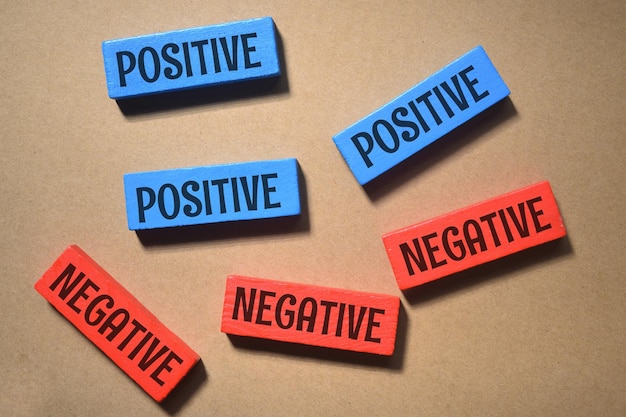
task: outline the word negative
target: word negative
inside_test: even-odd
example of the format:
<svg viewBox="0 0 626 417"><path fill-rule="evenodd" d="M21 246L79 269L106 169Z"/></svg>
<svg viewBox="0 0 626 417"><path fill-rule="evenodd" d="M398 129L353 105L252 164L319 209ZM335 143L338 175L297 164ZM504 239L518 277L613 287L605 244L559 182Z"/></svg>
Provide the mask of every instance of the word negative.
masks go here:
<svg viewBox="0 0 626 417"><path fill-rule="evenodd" d="M400 302L399 298L394 296L344 290L308 285L237 276L229 276L227 280L221 328L222 332L233 335L248 336L287 342L390 356L394 351Z"/></svg>
<svg viewBox="0 0 626 417"><path fill-rule="evenodd" d="M102 48L109 98L121 99L151 94L280 76L280 68L277 47L275 26L271 16L255 19L187 29L102 42Z"/></svg>
<svg viewBox="0 0 626 417"><path fill-rule="evenodd" d="M199 356L178 337L168 329L133 296L77 246L69 246L35 285L35 289L78 329L154 399L160 403L199 360Z"/></svg>
<svg viewBox="0 0 626 417"><path fill-rule="evenodd" d="M382 239L400 290L405 290L496 259L566 236L566 231L549 183L545 181L509 193L391 233L384 235Z"/></svg>
<svg viewBox="0 0 626 417"><path fill-rule="evenodd" d="M357 180L362 185L372 180L509 95L509 90L480 45L390 102L333 137L335 143Z"/></svg>
<svg viewBox="0 0 626 417"><path fill-rule="evenodd" d="M150 229L231 221L260 219L296 215L300 213L300 203L297 160L292 158L277 160L240 163L126 174L124 180L128 226L130 230Z"/></svg>

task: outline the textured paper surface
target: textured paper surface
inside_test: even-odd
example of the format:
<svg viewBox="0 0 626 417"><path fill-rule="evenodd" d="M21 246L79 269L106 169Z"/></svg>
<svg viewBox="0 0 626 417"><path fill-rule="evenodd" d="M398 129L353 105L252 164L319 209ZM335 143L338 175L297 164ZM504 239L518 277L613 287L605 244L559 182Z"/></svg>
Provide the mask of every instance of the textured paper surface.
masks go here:
<svg viewBox="0 0 626 417"><path fill-rule="evenodd" d="M0 16L2 93L0 98L2 182L1 308L0 409L10 416L412 416L624 416L626 407L625 269L624 118L626 51L623 2L496 2L352 1L315 3L266 1L160 2L137 1L4 2ZM103 40L252 18L271 15L278 29L283 75L274 86L204 92L134 103L123 110L108 97L101 50ZM389 359L234 340L219 331L226 278L231 273L401 296L402 303L395 354ZM77 243L203 358L160 407L39 296L31 287L63 249ZM551 181L568 237L403 294L397 288L380 235L543 180ZM511 91L511 96L365 187L358 185L332 141L333 135L477 45L483 45ZM138 235L126 228L123 173L296 157L302 169L303 214L295 219L221 225Z"/></svg>

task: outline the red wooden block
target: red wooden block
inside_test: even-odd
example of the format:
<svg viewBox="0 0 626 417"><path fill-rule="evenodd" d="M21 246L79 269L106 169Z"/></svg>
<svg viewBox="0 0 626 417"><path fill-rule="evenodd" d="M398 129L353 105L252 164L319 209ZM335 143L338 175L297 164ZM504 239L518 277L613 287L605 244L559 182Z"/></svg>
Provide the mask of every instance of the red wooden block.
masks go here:
<svg viewBox="0 0 626 417"><path fill-rule="evenodd" d="M394 350L400 302L399 298L394 296L352 291L300 284L237 276L229 276L227 280L221 328L222 332L235 335L248 336L309 345L391 356Z"/></svg>
<svg viewBox="0 0 626 417"><path fill-rule="evenodd" d="M35 285L36 290L152 397L160 403L198 361L200 357L179 338L169 330L135 298L77 246L69 246Z"/></svg>
<svg viewBox="0 0 626 417"><path fill-rule="evenodd" d="M399 287L402 291L534 246L566 236L565 228L549 183L544 181L409 227L383 235L383 241Z"/></svg>

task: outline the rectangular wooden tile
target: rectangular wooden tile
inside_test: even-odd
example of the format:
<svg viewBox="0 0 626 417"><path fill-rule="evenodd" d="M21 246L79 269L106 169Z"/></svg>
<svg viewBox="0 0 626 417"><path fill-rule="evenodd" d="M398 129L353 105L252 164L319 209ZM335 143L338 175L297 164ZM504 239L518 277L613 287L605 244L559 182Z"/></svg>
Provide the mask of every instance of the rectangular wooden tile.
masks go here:
<svg viewBox="0 0 626 417"><path fill-rule="evenodd" d="M239 276L232 275L227 278L221 329L224 333L242 336L247 336L308 345L391 356L394 350L400 302L399 298L395 296L377 294Z"/></svg>
<svg viewBox="0 0 626 417"><path fill-rule="evenodd" d="M179 338L167 328L133 296L83 251L77 246L69 246L35 285L35 289L67 319L152 397L160 403L199 360L199 356ZM97 381L85 381L85 383L97 383Z"/></svg>
<svg viewBox="0 0 626 417"><path fill-rule="evenodd" d="M364 184L372 180L504 98L509 95L509 90L493 65L482 47L478 46L393 100L333 137L335 143L359 183Z"/></svg>
<svg viewBox="0 0 626 417"><path fill-rule="evenodd" d="M254 19L152 34L103 42L102 49L109 96L114 99L120 99L193 88L279 76L280 70L274 22L270 16Z"/></svg>
<svg viewBox="0 0 626 417"><path fill-rule="evenodd" d="M544 181L456 211L383 235L383 241L399 287L403 290L423 284L449 275L565 236L566 231L549 183Z"/></svg>
<svg viewBox="0 0 626 417"><path fill-rule="evenodd" d="M300 213L300 202L297 161L292 158L288 159L239 163L126 174L124 180L128 226L130 230L150 229L231 221L271 218L296 215Z"/></svg>

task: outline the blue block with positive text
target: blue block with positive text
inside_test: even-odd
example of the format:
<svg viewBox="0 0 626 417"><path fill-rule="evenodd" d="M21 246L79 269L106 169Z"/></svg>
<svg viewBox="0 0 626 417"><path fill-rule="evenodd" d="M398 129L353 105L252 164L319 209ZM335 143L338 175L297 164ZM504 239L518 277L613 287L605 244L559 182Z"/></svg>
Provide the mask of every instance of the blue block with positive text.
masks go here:
<svg viewBox="0 0 626 417"><path fill-rule="evenodd" d="M357 180L362 185L372 180L501 100L508 96L510 92L482 47L478 46L393 100L333 137L335 143Z"/></svg>
<svg viewBox="0 0 626 417"><path fill-rule="evenodd" d="M300 214L300 202L297 159L283 159L197 167L125 174L124 183L128 224L129 230L139 230L244 220L263 219L296 215Z"/></svg>
<svg viewBox="0 0 626 417"><path fill-rule="evenodd" d="M241 21L186 29L107 41L103 42L102 48L109 98L121 99L159 93L280 76L280 71L275 26L271 16Z"/></svg>

